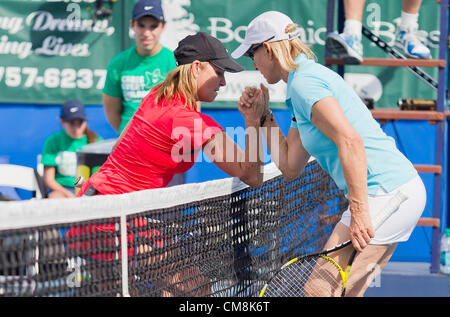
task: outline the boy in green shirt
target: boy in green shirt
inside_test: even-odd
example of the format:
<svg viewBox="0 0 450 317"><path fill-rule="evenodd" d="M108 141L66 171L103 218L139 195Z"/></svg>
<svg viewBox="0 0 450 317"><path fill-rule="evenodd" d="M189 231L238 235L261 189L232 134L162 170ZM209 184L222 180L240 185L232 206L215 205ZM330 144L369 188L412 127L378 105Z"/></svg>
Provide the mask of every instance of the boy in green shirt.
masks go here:
<svg viewBox="0 0 450 317"><path fill-rule="evenodd" d="M159 0L140 0L134 7L130 26L135 34L136 45L120 53L112 59L108 66L103 95L103 103L107 120L116 131L120 134L137 109L143 99L152 87L164 79L169 71L177 67L172 51L160 44L159 39L165 25L163 11Z"/></svg>

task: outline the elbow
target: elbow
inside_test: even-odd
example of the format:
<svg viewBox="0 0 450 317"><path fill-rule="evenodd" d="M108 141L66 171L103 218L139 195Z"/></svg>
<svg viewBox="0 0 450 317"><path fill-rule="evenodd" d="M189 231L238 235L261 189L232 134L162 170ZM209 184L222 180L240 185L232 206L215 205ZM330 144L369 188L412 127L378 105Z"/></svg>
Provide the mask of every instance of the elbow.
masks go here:
<svg viewBox="0 0 450 317"><path fill-rule="evenodd" d="M252 181L247 182L248 185L253 188L258 188L262 186L263 184L263 178L261 177L255 177L255 179L250 180Z"/></svg>
<svg viewBox="0 0 450 317"><path fill-rule="evenodd" d="M278 167L286 181L290 182L298 178L302 173L310 157L310 156L306 151L298 155L291 156L290 159L286 156L284 160L280 162L276 163Z"/></svg>
<svg viewBox="0 0 450 317"><path fill-rule="evenodd" d="M253 188L257 188L262 186L263 182L263 173L261 173L259 167L257 171L253 169L248 171L243 175L239 176L239 179L246 184Z"/></svg>
<svg viewBox="0 0 450 317"><path fill-rule="evenodd" d="M290 182L291 181L295 180L299 175L301 171L298 169L284 169L279 171L283 172L282 173L282 174L286 181Z"/></svg>
<svg viewBox="0 0 450 317"><path fill-rule="evenodd" d="M364 143L362 138L359 134L355 133L354 134L344 137L336 143L338 149L343 148L350 148L348 149L355 148L364 148Z"/></svg>
<svg viewBox="0 0 450 317"><path fill-rule="evenodd" d="M260 179L258 179L254 178L256 179L251 179L241 180L248 185L253 188L258 188L262 186L263 182L262 178Z"/></svg>
<svg viewBox="0 0 450 317"><path fill-rule="evenodd" d="M283 173L283 177L284 177L286 181L290 182L297 178L298 174L294 173L290 172L292 173Z"/></svg>
<svg viewBox="0 0 450 317"><path fill-rule="evenodd" d="M342 156L347 157L351 157L355 159L361 159L363 156L365 159L365 148L363 139L361 138L359 134L354 134L342 138L336 143L340 157Z"/></svg>
<svg viewBox="0 0 450 317"><path fill-rule="evenodd" d="M239 179L248 185L253 188L258 188L262 186L263 182L263 175L260 173L255 173Z"/></svg>

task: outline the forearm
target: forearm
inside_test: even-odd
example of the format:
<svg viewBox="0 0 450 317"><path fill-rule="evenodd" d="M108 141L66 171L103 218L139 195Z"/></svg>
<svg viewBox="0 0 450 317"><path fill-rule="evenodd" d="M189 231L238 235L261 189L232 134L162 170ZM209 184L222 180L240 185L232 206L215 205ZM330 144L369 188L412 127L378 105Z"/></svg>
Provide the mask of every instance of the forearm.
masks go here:
<svg viewBox="0 0 450 317"><path fill-rule="evenodd" d="M242 171L242 180L248 184L254 187L258 187L262 185L263 179L263 175L264 157L262 141L262 130L259 126L260 122L253 122L246 119L246 144L245 149L243 155L243 159L238 160L240 167Z"/></svg>
<svg viewBox="0 0 450 317"><path fill-rule="evenodd" d="M46 178L45 181L47 188L52 192L56 192L56 191L64 193L64 195L68 197L73 196L73 194L63 186L60 184L54 179L50 179Z"/></svg>
<svg viewBox="0 0 450 317"><path fill-rule="evenodd" d="M291 180L297 177L304 168L310 156L304 149L299 138L298 131L291 132L290 141L288 135L287 139L279 127L272 113L270 115L264 122L263 130L267 145L272 159L287 180Z"/></svg>
<svg viewBox="0 0 450 317"><path fill-rule="evenodd" d="M349 205L351 213L360 213L368 210L367 173L367 161L363 141L359 136L355 136L355 137L344 140L338 146L339 157L345 180L347 185Z"/></svg>
<svg viewBox="0 0 450 317"><path fill-rule="evenodd" d="M208 156L221 170L233 177L237 177L242 181L250 186L255 187L261 186L263 178L262 131L261 133L260 128L246 122L246 144L243 151L225 131L218 133L213 137L204 145L203 150L204 154Z"/></svg>
<svg viewBox="0 0 450 317"><path fill-rule="evenodd" d="M44 169L44 180L47 187L50 191L54 192L56 191L64 193L66 197L72 196L72 193L70 192L63 186L57 182L55 177L56 171L56 167L52 166L45 166Z"/></svg>
<svg viewBox="0 0 450 317"><path fill-rule="evenodd" d="M359 251L366 247L370 240L374 237L374 233L369 212L367 184L367 161L363 144L361 138L349 141L344 145L338 146L339 150L339 156L348 190L349 209L351 213L350 230L350 238L355 249Z"/></svg>
<svg viewBox="0 0 450 317"><path fill-rule="evenodd" d="M119 113L113 112L112 111L106 112L105 110L105 116L106 114L107 121L112 127L116 132L118 132L120 127L121 121L121 117Z"/></svg>
<svg viewBox="0 0 450 317"><path fill-rule="evenodd" d="M263 131L267 146L270 153L272 159L279 169L282 171L286 169L288 165L288 148L287 139L279 127L276 121L274 120L273 115L269 115L269 117L265 121L263 127Z"/></svg>
<svg viewBox="0 0 450 317"><path fill-rule="evenodd" d="M113 128L115 130L118 132L119 130L122 118L121 119L122 107L122 99L120 98L109 96L105 94L103 94L103 100L105 115L108 122Z"/></svg>

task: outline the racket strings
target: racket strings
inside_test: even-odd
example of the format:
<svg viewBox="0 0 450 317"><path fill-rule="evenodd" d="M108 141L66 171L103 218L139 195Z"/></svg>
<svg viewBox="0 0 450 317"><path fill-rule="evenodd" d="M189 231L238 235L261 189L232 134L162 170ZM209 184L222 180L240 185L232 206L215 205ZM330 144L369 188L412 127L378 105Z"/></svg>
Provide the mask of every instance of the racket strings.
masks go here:
<svg viewBox="0 0 450 317"><path fill-rule="evenodd" d="M270 297L328 297L341 296L343 291L342 280L338 269L330 262L322 258L307 258L300 259L283 268L272 280L267 287L265 292L265 296Z"/></svg>

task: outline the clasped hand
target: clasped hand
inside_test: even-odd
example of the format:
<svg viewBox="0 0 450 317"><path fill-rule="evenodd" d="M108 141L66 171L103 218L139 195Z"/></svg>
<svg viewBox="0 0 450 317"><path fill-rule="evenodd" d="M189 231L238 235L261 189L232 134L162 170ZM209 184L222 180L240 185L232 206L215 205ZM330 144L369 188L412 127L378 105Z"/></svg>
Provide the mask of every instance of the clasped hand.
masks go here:
<svg viewBox="0 0 450 317"><path fill-rule="evenodd" d="M269 95L267 87L266 88L262 83L259 90L257 87L246 87L243 92L238 102L238 108L239 110L246 120L247 123L251 122L259 125L262 116L269 110L268 106L269 102Z"/></svg>

